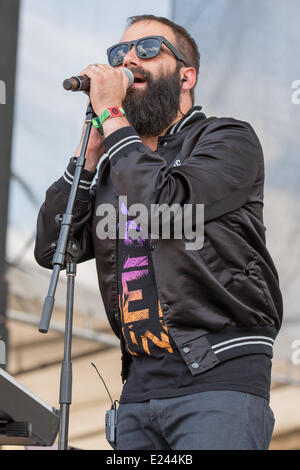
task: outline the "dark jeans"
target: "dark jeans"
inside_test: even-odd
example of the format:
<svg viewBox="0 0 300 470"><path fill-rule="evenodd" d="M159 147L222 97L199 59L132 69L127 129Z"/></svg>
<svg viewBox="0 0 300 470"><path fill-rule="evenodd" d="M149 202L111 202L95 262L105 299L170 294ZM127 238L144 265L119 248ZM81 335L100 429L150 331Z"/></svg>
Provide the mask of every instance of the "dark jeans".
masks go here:
<svg viewBox="0 0 300 470"><path fill-rule="evenodd" d="M176 398L156 399L134 404L128 403L120 404L118 411L118 418L116 444L116 450L257 450L268 450L271 439L275 420L273 413L266 399L253 394L234 391L211 391L201 392Z"/></svg>

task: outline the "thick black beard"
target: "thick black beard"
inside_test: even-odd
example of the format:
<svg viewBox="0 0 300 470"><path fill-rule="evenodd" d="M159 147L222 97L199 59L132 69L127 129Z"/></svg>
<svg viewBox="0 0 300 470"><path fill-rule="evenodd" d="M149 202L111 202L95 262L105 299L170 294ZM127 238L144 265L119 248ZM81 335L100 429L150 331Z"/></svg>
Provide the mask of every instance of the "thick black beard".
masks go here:
<svg viewBox="0 0 300 470"><path fill-rule="evenodd" d="M158 136L171 125L177 115L180 105L181 84L179 71L181 67L180 64L176 67L176 71L165 76L161 76L155 81L150 73L139 68L131 68L132 72L141 74L147 80L147 85L145 90L141 90L134 88L129 89L122 105L126 113L127 118L130 123L135 129L140 136L150 137L151 136Z"/></svg>

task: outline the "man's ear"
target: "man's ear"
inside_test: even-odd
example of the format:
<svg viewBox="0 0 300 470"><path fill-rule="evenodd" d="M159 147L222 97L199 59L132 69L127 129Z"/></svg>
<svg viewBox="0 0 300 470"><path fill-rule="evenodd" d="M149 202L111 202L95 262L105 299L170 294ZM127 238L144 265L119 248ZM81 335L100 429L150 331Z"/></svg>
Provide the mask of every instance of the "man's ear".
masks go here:
<svg viewBox="0 0 300 470"><path fill-rule="evenodd" d="M183 68L181 71L181 75L182 89L187 90L189 90L193 89L196 83L197 78L195 69L191 67L187 68Z"/></svg>

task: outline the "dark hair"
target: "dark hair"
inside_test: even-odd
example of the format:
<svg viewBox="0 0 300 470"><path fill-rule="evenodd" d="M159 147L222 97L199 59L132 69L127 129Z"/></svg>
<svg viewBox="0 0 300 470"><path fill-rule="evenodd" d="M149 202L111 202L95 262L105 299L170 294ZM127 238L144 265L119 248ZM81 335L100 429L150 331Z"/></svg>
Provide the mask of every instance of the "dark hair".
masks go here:
<svg viewBox="0 0 300 470"><path fill-rule="evenodd" d="M196 76L198 81L198 77L200 68L200 55L198 47L196 42L187 31L185 28L177 24L166 18L162 17L158 17L154 15L139 15L128 18L127 23L129 27L136 23L143 21L154 21L162 23L170 27L173 31L175 35L176 41L176 48L182 53L186 60L186 65L189 67L193 67L196 71ZM191 91L191 97L194 105L194 87Z"/></svg>

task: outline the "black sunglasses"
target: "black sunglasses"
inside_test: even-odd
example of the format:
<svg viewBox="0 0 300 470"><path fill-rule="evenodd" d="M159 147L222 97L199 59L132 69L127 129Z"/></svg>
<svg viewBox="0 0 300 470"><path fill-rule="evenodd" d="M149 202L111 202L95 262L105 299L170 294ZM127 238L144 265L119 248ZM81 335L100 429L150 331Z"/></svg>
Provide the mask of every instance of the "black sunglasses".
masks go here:
<svg viewBox="0 0 300 470"><path fill-rule="evenodd" d="M162 36L148 36L136 40L124 42L119 43L111 47L107 51L108 61L110 66L115 67L123 64L124 58L134 44L137 56L142 59L150 59L155 57L159 55L161 48L163 42L174 55L178 61L182 61L186 66L186 62L184 56L166 39Z"/></svg>

